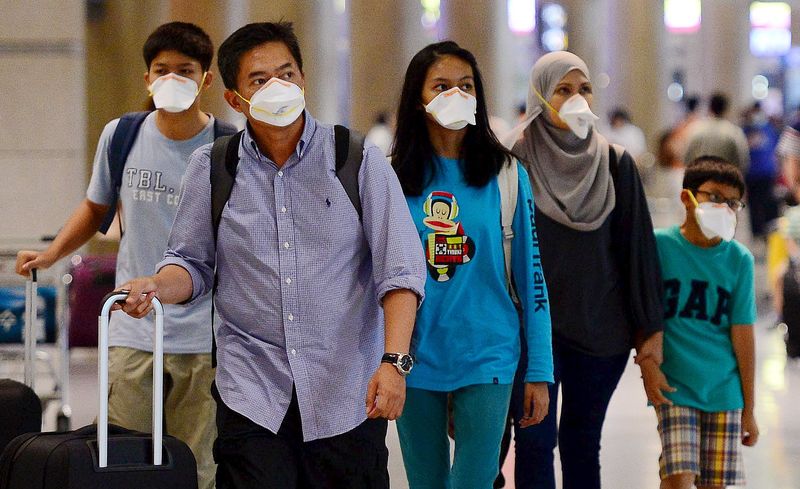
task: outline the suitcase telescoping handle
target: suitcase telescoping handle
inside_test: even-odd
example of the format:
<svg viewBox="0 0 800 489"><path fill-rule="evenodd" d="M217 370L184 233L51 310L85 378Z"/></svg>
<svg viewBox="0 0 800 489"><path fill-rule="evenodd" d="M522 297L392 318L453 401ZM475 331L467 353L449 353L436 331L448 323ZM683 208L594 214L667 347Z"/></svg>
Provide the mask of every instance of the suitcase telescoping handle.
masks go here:
<svg viewBox="0 0 800 489"><path fill-rule="evenodd" d="M99 468L107 468L108 442L108 355L109 320L112 306L118 302L124 301L128 296L128 291L113 291L105 297L99 318L98 349L99 401L99 409L97 430L99 453ZM154 356L153 365L152 433L153 441L153 465L162 465L163 405L163 306L155 296L152 301L155 318L155 326L153 352Z"/></svg>
<svg viewBox="0 0 800 489"><path fill-rule="evenodd" d="M35 386L35 361L37 334L37 306L36 301L38 293L37 270L31 268L29 277L26 282L25 299L24 342L24 382L33 390Z"/></svg>

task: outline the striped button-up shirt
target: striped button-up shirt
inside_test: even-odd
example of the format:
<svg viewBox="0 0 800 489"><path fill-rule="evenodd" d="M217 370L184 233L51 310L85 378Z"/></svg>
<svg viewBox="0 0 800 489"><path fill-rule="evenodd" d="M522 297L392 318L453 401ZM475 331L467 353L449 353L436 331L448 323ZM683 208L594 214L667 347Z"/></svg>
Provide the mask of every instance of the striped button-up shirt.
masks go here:
<svg viewBox="0 0 800 489"><path fill-rule="evenodd" d="M239 151L239 165L231 195L224 209L215 243L211 217L210 145L199 148L190 159L166 255L158 268L174 263L188 270L193 284L192 302L213 288L215 266L219 278L214 302L221 320L216 327L217 359L216 384L226 406L277 434L296 389L305 441L334 436L352 430L366 419L365 401L367 384L379 365L384 348L382 297L393 289L410 289L422 298L424 294L425 266L422 248L397 178L382 152L375 146L367 143L358 179L363 213L362 221L336 176L333 126L318 123L306 111L304 130L296 149L280 169L259 150L248 129L243 134Z"/></svg>

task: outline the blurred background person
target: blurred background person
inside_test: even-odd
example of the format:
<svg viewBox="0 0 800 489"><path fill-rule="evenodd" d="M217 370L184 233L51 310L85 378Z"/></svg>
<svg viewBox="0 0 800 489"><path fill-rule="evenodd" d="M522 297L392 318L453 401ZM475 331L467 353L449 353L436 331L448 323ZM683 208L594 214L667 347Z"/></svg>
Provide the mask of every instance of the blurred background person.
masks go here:
<svg viewBox="0 0 800 489"><path fill-rule="evenodd" d="M637 162L640 158L647 150L646 140L643 131L637 126L632 123L628 110L621 106L614 109L609 115L609 126L605 129L604 134L609 143L614 143L623 146L633 157Z"/></svg>
<svg viewBox="0 0 800 489"><path fill-rule="evenodd" d="M391 115L386 111L380 111L376 117L374 124L366 134L365 139L379 147L387 158L391 154L392 144L394 137L394 122Z"/></svg>
<svg viewBox="0 0 800 489"><path fill-rule="evenodd" d="M775 152L779 135L777 130L768 119L759 102L755 102L744 114L743 121L743 130L748 142L750 163L746 174L747 198L752 234L754 238L763 239L767 232L769 223L778 217L778 204L775 197L775 186L778 169L777 160Z"/></svg>
<svg viewBox="0 0 800 489"><path fill-rule="evenodd" d="M713 156L736 164L743 173L747 172L750 164L749 147L744 133L741 128L726 119L730 106L729 98L724 94L718 92L713 94L709 102L709 117L690 125L688 129L689 133L689 138L683 162L687 164L702 156Z"/></svg>

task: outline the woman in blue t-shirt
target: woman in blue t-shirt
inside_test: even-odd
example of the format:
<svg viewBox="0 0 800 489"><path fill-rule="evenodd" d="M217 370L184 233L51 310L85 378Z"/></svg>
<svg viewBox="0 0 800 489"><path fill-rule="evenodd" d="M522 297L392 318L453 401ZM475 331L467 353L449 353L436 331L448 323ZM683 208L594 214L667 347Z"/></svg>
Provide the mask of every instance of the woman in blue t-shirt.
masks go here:
<svg viewBox="0 0 800 489"><path fill-rule="evenodd" d="M426 253L429 276L426 286L426 298L418 314L411 347L417 362L407 381L407 400L397 426L410 487L491 488L498 471L498 458L516 366L521 352L520 337L524 338L528 351L522 427L540 423L548 409L548 386L553 380L549 303L539 255L537 234L533 214L533 197L526 171L490 131L481 77L473 54L450 41L429 45L414 56L407 71L397 117L397 130L392 158ZM508 286L498 176L510 170L516 170L517 197L506 209L516 207L510 231L510 270L519 300L519 313ZM453 406L455 456L451 467L447 431L449 395ZM520 336L520 316L524 333Z"/></svg>

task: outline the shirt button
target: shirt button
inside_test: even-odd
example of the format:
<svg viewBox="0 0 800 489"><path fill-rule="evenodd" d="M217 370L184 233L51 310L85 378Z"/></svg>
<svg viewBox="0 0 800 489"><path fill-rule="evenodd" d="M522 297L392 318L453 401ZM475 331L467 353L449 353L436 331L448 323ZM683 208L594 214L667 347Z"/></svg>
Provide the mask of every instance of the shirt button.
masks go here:
<svg viewBox="0 0 800 489"><path fill-rule="evenodd" d="M293 283L292 282L292 279L288 277L286 279L286 283L289 284Z"/></svg>
<svg viewBox="0 0 800 489"><path fill-rule="evenodd" d="M277 173L279 177L282 177L283 175L283 173L284 172L280 171Z"/></svg>
<svg viewBox="0 0 800 489"><path fill-rule="evenodd" d="M288 212L287 211L287 209L285 206L281 208L281 212L284 213Z"/></svg>
<svg viewBox="0 0 800 489"><path fill-rule="evenodd" d="M293 321L294 317L293 314L290 313L288 316L288 320L291 321Z"/></svg>
<svg viewBox="0 0 800 489"><path fill-rule="evenodd" d="M289 249L290 248L290 244L287 242L284 243L284 248L287 249Z"/></svg>
<svg viewBox="0 0 800 489"><path fill-rule="evenodd" d="M291 353L292 355L296 355L296 353L297 353L295 349L291 349Z"/></svg>

